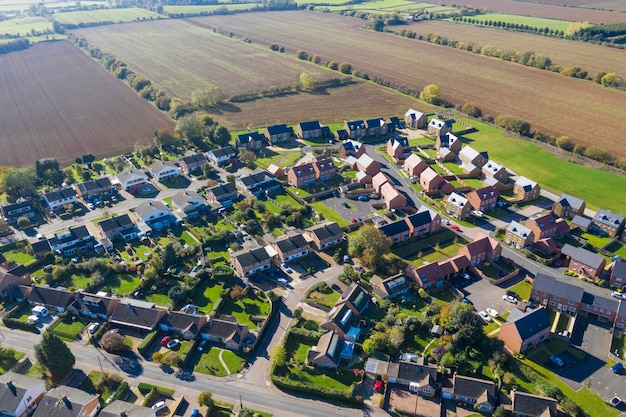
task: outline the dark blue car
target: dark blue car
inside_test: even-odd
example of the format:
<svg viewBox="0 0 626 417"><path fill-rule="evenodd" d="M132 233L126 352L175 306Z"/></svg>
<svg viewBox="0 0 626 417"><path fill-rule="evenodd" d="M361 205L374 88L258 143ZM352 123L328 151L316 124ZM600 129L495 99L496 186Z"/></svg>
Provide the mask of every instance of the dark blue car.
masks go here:
<svg viewBox="0 0 626 417"><path fill-rule="evenodd" d="M621 372L624 368L624 365L620 362L618 362L611 367L611 371L617 374Z"/></svg>

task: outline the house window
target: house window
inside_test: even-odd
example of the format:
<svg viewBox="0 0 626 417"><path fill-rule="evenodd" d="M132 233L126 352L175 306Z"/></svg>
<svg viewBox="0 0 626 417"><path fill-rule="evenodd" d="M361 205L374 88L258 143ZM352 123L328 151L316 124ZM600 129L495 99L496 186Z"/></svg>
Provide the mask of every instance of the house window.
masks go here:
<svg viewBox="0 0 626 417"><path fill-rule="evenodd" d="M568 300L568 304L573 305L574 303L574 301L572 300Z"/></svg>
<svg viewBox="0 0 626 417"><path fill-rule="evenodd" d="M432 390L428 388L427 388L423 389L424 394L425 393L430 393L428 394L432 393Z"/></svg>
<svg viewBox="0 0 626 417"><path fill-rule="evenodd" d="M485 405L481 405L479 408L483 410L491 410L491 406Z"/></svg>
<svg viewBox="0 0 626 417"><path fill-rule="evenodd" d="M549 304L551 306L555 306L556 304L556 302L552 301L550 301Z"/></svg>

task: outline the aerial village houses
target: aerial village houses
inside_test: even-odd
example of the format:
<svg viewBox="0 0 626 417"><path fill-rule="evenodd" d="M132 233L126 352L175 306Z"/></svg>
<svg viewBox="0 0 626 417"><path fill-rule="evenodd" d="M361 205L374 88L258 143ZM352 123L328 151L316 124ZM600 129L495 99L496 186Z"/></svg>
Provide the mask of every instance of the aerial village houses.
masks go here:
<svg viewBox="0 0 626 417"><path fill-rule="evenodd" d="M434 118L428 123L427 132L428 134L433 136L437 138L438 137L452 132L452 120L448 120L442 121Z"/></svg>
<svg viewBox="0 0 626 417"><path fill-rule="evenodd" d="M490 160L482 167L482 172L486 178L492 177L496 179L502 183L507 183L509 174L505 167L494 161Z"/></svg>
<svg viewBox="0 0 626 417"><path fill-rule="evenodd" d="M77 202L77 193L73 188L69 187L56 191L45 193L43 196L51 211L56 211L60 209L64 209L64 206L68 205L72 205Z"/></svg>
<svg viewBox="0 0 626 417"><path fill-rule="evenodd" d="M392 137L388 139L386 147L387 154L392 157L395 161L399 161L404 160L404 155L408 149L408 139L404 137Z"/></svg>
<svg viewBox="0 0 626 417"><path fill-rule="evenodd" d="M337 170L332 160L325 156L318 156L313 159L312 163L315 173L315 177L317 181L329 181L333 179L337 174Z"/></svg>
<svg viewBox="0 0 626 417"><path fill-rule="evenodd" d="M511 412L513 417L557 417L557 400L549 397L539 396L530 394L515 390L513 390L511 394L512 405L511 406Z"/></svg>
<svg viewBox="0 0 626 417"><path fill-rule="evenodd" d="M388 182L393 184L390 179L386 174L381 171L377 174L373 176L372 181L372 185L374 189L377 193L380 193L380 190L383 184L388 183Z"/></svg>
<svg viewBox="0 0 626 417"><path fill-rule="evenodd" d="M475 150L469 146L464 146L461 150L458 155L463 164L463 169L467 172L474 172L477 168L480 173L481 168L488 162L488 157L486 152L482 153Z"/></svg>
<svg viewBox="0 0 626 417"><path fill-rule="evenodd" d="M173 178L179 176L179 171L177 167L174 162L170 161L156 161L150 165L149 170L152 175L160 182L163 182Z"/></svg>
<svg viewBox="0 0 626 417"><path fill-rule="evenodd" d="M220 203L224 207L228 207L232 206L233 202L238 196L238 190L234 183L226 182L226 183L217 185L206 190L206 197L208 202L212 204Z"/></svg>
<svg viewBox="0 0 626 417"><path fill-rule="evenodd" d="M145 201L136 208L135 213L139 220L143 222L152 229L156 231L161 231L171 226L174 221L170 208L159 201Z"/></svg>
<svg viewBox="0 0 626 417"><path fill-rule="evenodd" d="M372 177L382 170L380 164L371 157L365 153L357 159L357 166L359 170L363 171L371 177Z"/></svg>
<svg viewBox="0 0 626 417"><path fill-rule="evenodd" d="M122 214L105 219L98 222L98 227L100 228L102 236L112 240L119 237L126 241L134 239L138 237L139 230L128 214Z"/></svg>
<svg viewBox="0 0 626 417"><path fill-rule="evenodd" d="M505 234L505 242L510 245L514 246L518 249L530 249L534 241L534 235L533 231L529 228L521 224L516 221L511 221L511 223L507 226Z"/></svg>
<svg viewBox="0 0 626 417"><path fill-rule="evenodd" d="M384 300L394 299L403 295L410 291L411 287L411 280L406 277L403 273L400 273L384 280L376 275L371 278L370 283L373 287L373 292Z"/></svg>
<svg viewBox="0 0 626 417"><path fill-rule="evenodd" d="M470 212L472 208L467 199L463 195L453 192L445 197L444 201L446 205L446 213L457 219L464 219L470 216Z"/></svg>
<svg viewBox="0 0 626 417"><path fill-rule="evenodd" d="M610 277L610 285L623 289L626 285L626 261L616 261L611 272Z"/></svg>
<svg viewBox="0 0 626 417"><path fill-rule="evenodd" d="M196 153L191 155L186 156L179 159L179 164L183 173L187 175L201 168L208 162L207 156L202 153Z"/></svg>
<svg viewBox="0 0 626 417"><path fill-rule="evenodd" d="M107 195L113 191L113 185L108 177L103 177L96 179L92 180L81 183L75 184L73 186L79 198L87 199L93 196Z"/></svg>
<svg viewBox="0 0 626 417"><path fill-rule="evenodd" d="M258 271L269 269L271 258L264 246L251 249L245 249L231 254L231 263L236 272L242 277L246 277L252 275Z"/></svg>
<svg viewBox="0 0 626 417"><path fill-rule="evenodd" d="M101 411L98 417L156 417L156 411L149 407L144 406L119 400L115 400Z"/></svg>
<svg viewBox="0 0 626 417"><path fill-rule="evenodd" d="M0 298L6 298L16 286L21 285L28 285L31 283L31 279L30 275L27 269L21 264L9 269L0 266Z"/></svg>
<svg viewBox="0 0 626 417"><path fill-rule="evenodd" d="M604 209L599 209L593 218L590 230L597 232L601 235L613 238L617 237L622 231L624 227L625 219L623 215Z"/></svg>
<svg viewBox="0 0 626 417"><path fill-rule="evenodd" d="M315 346L310 349L307 353L307 364L316 367L336 370L339 366L341 359L351 360L354 347L354 342L344 340L338 332L330 331L322 335Z"/></svg>
<svg viewBox="0 0 626 417"><path fill-rule="evenodd" d="M245 343L249 335L249 327L236 322L214 319L210 319L201 330L201 335L203 339L222 344L228 349L237 351L245 347Z"/></svg>
<svg viewBox="0 0 626 417"><path fill-rule="evenodd" d="M425 192L440 192L444 194L449 194L454 191L454 186L451 184L435 171L429 167L422 172L419 177L419 183Z"/></svg>
<svg viewBox="0 0 626 417"><path fill-rule="evenodd" d="M453 388L444 387L442 391L442 397L448 399L467 404L471 406L475 409L484 412L492 412L496 406L496 386L494 382L459 375L455 373L452 382Z"/></svg>
<svg viewBox="0 0 626 417"><path fill-rule="evenodd" d="M114 309L109 322L125 329L131 329L139 332L143 334L150 332L156 329L158 324L168 311L165 307L158 307L153 303L127 298L123 298L118 303Z"/></svg>
<svg viewBox="0 0 626 417"><path fill-rule="evenodd" d="M33 412L42 398L46 391L45 384L43 380L10 371L0 376L0 415L10 417L27 417Z"/></svg>
<svg viewBox="0 0 626 417"><path fill-rule="evenodd" d="M301 233L300 233L289 236L284 236L278 239L269 245L277 252L280 262L287 262L309 254L309 244Z"/></svg>
<svg viewBox="0 0 626 417"><path fill-rule="evenodd" d="M79 226L71 227L64 231L55 233L54 236L48 239L50 246L53 251L62 253L65 256L69 256L73 255L77 252L85 253L93 249L96 243L94 236L90 234L89 230L83 225Z"/></svg>
<svg viewBox="0 0 626 417"><path fill-rule="evenodd" d="M555 219L551 212L547 214L534 219L526 221L525 226L533 231L535 243L546 238L557 237L561 236L569 230L569 227L565 221L561 219Z"/></svg>
<svg viewBox="0 0 626 417"><path fill-rule="evenodd" d="M411 177L418 176L425 170L429 167L427 163L421 158L416 154L411 154L404 162L403 166L403 170Z"/></svg>
<svg viewBox="0 0 626 417"><path fill-rule="evenodd" d="M306 229L306 234L312 241L317 250L322 250L339 243L343 241L344 231L334 222L329 223L323 223Z"/></svg>
<svg viewBox="0 0 626 417"><path fill-rule="evenodd" d="M606 259L603 257L581 247L574 247L566 243L561 250L562 255L566 256L569 260L568 270L577 274L590 278L596 279L600 278L606 266Z"/></svg>
<svg viewBox="0 0 626 417"><path fill-rule="evenodd" d="M221 166L226 165L232 161L236 156L236 149L232 146L227 146L221 148L208 151L206 155L209 161L216 165Z"/></svg>
<svg viewBox="0 0 626 417"><path fill-rule="evenodd" d="M246 149L254 152L261 150L265 141L265 136L258 132L254 131L250 132L239 134L236 139L236 145L237 147Z"/></svg>
<svg viewBox="0 0 626 417"><path fill-rule="evenodd" d="M456 136L451 133L447 133L443 135L438 137L437 136L436 148L438 151L438 157L443 159L445 161L454 161L457 159L457 155L461 148L461 142Z"/></svg>
<svg viewBox="0 0 626 417"><path fill-rule="evenodd" d="M403 389L407 389L409 392L418 393L427 397L433 397L437 391L438 387L437 380L437 369L436 365L429 365L424 363L424 359L422 356L418 362L407 361L393 362L389 363L387 372L389 383L400 385Z"/></svg>
<svg viewBox="0 0 626 417"><path fill-rule="evenodd" d="M505 324L501 326L498 338L503 341L506 347L513 352L522 353L550 337L550 331L552 324L549 316L545 308L540 308L523 312L517 308L513 308Z"/></svg>
<svg viewBox="0 0 626 417"><path fill-rule="evenodd" d="M120 185L123 190L131 193L144 186L148 183L148 177L143 170L135 169L126 169L117 174L117 179Z"/></svg>
<svg viewBox="0 0 626 417"><path fill-rule="evenodd" d="M578 286L558 280L553 277L541 273L537 273L533 285L531 293L531 299L536 303L555 310L567 312L574 314L577 312L581 305L584 289Z"/></svg>
<svg viewBox="0 0 626 417"><path fill-rule="evenodd" d="M315 184L316 180L316 174L312 163L308 163L300 165L291 167L287 175L289 185L300 188L311 186Z"/></svg>
<svg viewBox="0 0 626 417"><path fill-rule="evenodd" d="M30 200L26 200L19 202L0 206L0 211L2 212L2 216L10 225L15 226L17 225L17 221L20 217L24 217L28 218L32 222L37 222L37 218L36 207L34 201Z"/></svg>
<svg viewBox="0 0 626 417"><path fill-rule="evenodd" d="M567 219L572 219L576 216L583 216L586 206L585 201L581 199L565 194L561 194L558 201L553 204L552 211L555 216Z"/></svg>
<svg viewBox="0 0 626 417"><path fill-rule="evenodd" d="M423 113L413 109L408 109L404 116L404 121L406 126L414 128L421 129L427 126L428 122L427 116Z"/></svg>
<svg viewBox="0 0 626 417"><path fill-rule="evenodd" d="M385 122L385 119L381 118L370 119L365 121L367 131L367 135L371 136L375 136L384 135L388 133L390 129L390 125Z"/></svg>
<svg viewBox="0 0 626 417"><path fill-rule="evenodd" d="M487 212L493 210L496 206L498 199L500 196L500 192L493 187L487 186L470 192L466 195L468 202L472 206L474 210L478 210L483 212Z"/></svg>
<svg viewBox="0 0 626 417"><path fill-rule="evenodd" d="M356 121L344 121L344 127L350 139L357 140L365 137L367 133L366 129L365 124L361 119Z"/></svg>
<svg viewBox="0 0 626 417"><path fill-rule="evenodd" d="M388 182L386 182L381 186L380 191L381 196L385 202L385 206L387 210L391 210L403 207L407 205L407 201L406 196L396 189L394 185Z"/></svg>
<svg viewBox="0 0 626 417"><path fill-rule="evenodd" d="M485 236L484 234L478 234L473 242L471 242L459 249L458 254L463 255L471 262L472 266L476 266L485 262L495 262L499 260L502 250L500 243L495 239L489 236Z"/></svg>
<svg viewBox="0 0 626 417"><path fill-rule="evenodd" d="M303 139L307 139L318 138L322 136L322 127L318 121L311 121L307 122L302 122L298 123L297 128L297 133L299 137Z"/></svg>
<svg viewBox="0 0 626 417"><path fill-rule="evenodd" d="M521 175L515 182L513 188L513 194L516 198L517 201L522 202L531 201L536 199L540 197L540 192L541 188L537 183Z"/></svg>
<svg viewBox="0 0 626 417"><path fill-rule="evenodd" d="M264 131L264 134L269 142L271 146L291 140L294 135L293 128L289 127L284 124L276 124L278 125L267 126Z"/></svg>
<svg viewBox="0 0 626 417"><path fill-rule="evenodd" d="M365 147L361 144L357 142L350 140L345 140L339 147L339 158L343 160L350 156L356 158L358 158L365 153Z"/></svg>
<svg viewBox="0 0 626 417"><path fill-rule="evenodd" d="M63 385L59 385L43 395L43 397L34 411L31 417L95 417L101 409L99 394L89 394L79 389Z"/></svg>
<svg viewBox="0 0 626 417"><path fill-rule="evenodd" d="M265 171L259 170L249 175L240 177L235 180L235 184L238 190L243 194L259 197L263 194L268 194L280 189L281 185L274 177Z"/></svg>
<svg viewBox="0 0 626 417"><path fill-rule="evenodd" d="M202 211L206 208L205 199L196 190L182 190L172 197L172 207L177 214L183 219L188 219L197 218Z"/></svg>

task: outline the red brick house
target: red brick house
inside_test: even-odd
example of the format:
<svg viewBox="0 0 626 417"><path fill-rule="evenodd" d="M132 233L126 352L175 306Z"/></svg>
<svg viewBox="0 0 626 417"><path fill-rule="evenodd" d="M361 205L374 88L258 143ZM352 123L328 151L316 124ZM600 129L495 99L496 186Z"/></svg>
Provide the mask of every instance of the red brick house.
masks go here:
<svg viewBox="0 0 626 417"><path fill-rule="evenodd" d="M392 137L387 140L386 148L387 154L393 158L397 161L404 160L404 155L407 150L408 146L408 140L402 137L396 138Z"/></svg>
<svg viewBox="0 0 626 417"><path fill-rule="evenodd" d="M620 288L624 288L626 285L626 261L617 261L614 265L610 277L610 285Z"/></svg>
<svg viewBox="0 0 626 417"><path fill-rule="evenodd" d="M495 239L483 234L478 234L474 241L464 246L458 251L459 255L464 255L470 262L474 266L487 262L491 262L498 261L501 255L502 248L499 242Z"/></svg>
<svg viewBox="0 0 626 417"><path fill-rule="evenodd" d="M545 308L540 308L524 313L514 307L505 324L501 326L498 338L504 342L505 346L513 352L522 353L548 338L552 324L549 316Z"/></svg>
<svg viewBox="0 0 626 417"><path fill-rule="evenodd" d="M307 122L300 122L297 126L297 135L303 139L307 139L318 138L322 136L322 127L318 121L311 121Z"/></svg>
<svg viewBox="0 0 626 417"><path fill-rule="evenodd" d="M315 176L316 180L321 181L328 181L332 179L337 175L337 171L335 166L332 160L325 156L317 156L312 162L313 168L315 172Z"/></svg>
<svg viewBox="0 0 626 417"><path fill-rule="evenodd" d="M429 167L427 163L421 158L416 154L411 154L404 162L403 168L406 173L411 177L418 176L425 170Z"/></svg>
<svg viewBox="0 0 626 417"><path fill-rule="evenodd" d="M344 160L348 157L358 158L365 153L365 147L361 144L355 141L350 140L346 140L339 146L339 158Z"/></svg>
<svg viewBox="0 0 626 417"><path fill-rule="evenodd" d="M377 193L380 193L380 188L381 190L382 185L388 182L392 184L394 183L391 180L386 174L381 171L372 178L372 185L374 189Z"/></svg>
<svg viewBox="0 0 626 417"><path fill-rule="evenodd" d="M427 126L428 122L427 116L423 113L413 109L408 109L404 116L404 121L406 126L414 128L421 129Z"/></svg>
<svg viewBox="0 0 626 417"><path fill-rule="evenodd" d="M561 194L558 201L556 201L553 205L552 211L555 216L568 219L573 219L577 215L583 217L586 206L586 204L584 200L565 194Z"/></svg>
<svg viewBox="0 0 626 417"><path fill-rule="evenodd" d="M287 175L289 185L300 188L314 185L316 181L316 174L312 163L307 163L305 164L291 167Z"/></svg>
<svg viewBox="0 0 626 417"><path fill-rule="evenodd" d="M547 214L534 219L526 221L525 226L533 231L535 243L543 239L551 237L557 237L562 235L568 231L569 227L563 219L556 220L551 213Z"/></svg>
<svg viewBox="0 0 626 417"><path fill-rule="evenodd" d="M493 210L496 206L498 199L500 196L500 192L492 186L488 186L469 192L466 197L469 203L474 210L479 210L483 212L487 212Z"/></svg>
<svg viewBox="0 0 626 417"><path fill-rule="evenodd" d="M407 205L407 200L404 194L400 193L391 183L387 182L382 185L380 189L380 193L385 202L387 210L391 210L395 208L399 208L403 207Z"/></svg>
<svg viewBox="0 0 626 417"><path fill-rule="evenodd" d="M344 121L344 128L347 132L350 139L354 139L358 140L366 136L367 132L365 124L363 120L358 120L354 121Z"/></svg>
<svg viewBox="0 0 626 417"><path fill-rule="evenodd" d="M357 159L357 166L359 170L363 171L372 177L378 173L381 169L380 163L379 163L371 157L365 153Z"/></svg>
<svg viewBox="0 0 626 417"><path fill-rule="evenodd" d="M431 168L427 168L420 174L419 179L420 186L427 192L434 192L439 191L445 194L449 194L454 190L454 186L437 173Z"/></svg>
<svg viewBox="0 0 626 417"><path fill-rule="evenodd" d="M581 306L584 292L583 288L557 279L539 272L536 274L531 293L531 300L538 304L551 309L566 312L570 314L575 314Z"/></svg>
<svg viewBox="0 0 626 417"><path fill-rule="evenodd" d="M437 138L448 133L451 133L452 129L452 120L447 120L443 121L433 118L429 123L427 129L427 133Z"/></svg>
<svg viewBox="0 0 626 417"><path fill-rule="evenodd" d="M574 247L566 243L561 250L562 255L565 255L569 261L568 270L577 274L594 279L599 279L604 271L606 264L606 259L603 257L581 247Z"/></svg>

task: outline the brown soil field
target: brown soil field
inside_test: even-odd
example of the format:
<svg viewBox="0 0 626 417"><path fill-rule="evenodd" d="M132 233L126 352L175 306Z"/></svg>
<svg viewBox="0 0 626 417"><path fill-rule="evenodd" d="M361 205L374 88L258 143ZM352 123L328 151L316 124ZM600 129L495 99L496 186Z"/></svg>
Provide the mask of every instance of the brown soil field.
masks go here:
<svg viewBox="0 0 626 417"><path fill-rule="evenodd" d="M593 10L574 7L566 7L547 4L524 2L513 0L471 0L466 4L476 7L485 7L489 10L495 12L537 17L549 18L574 21L588 21L595 24L606 23L621 23L626 22L626 14L601 10ZM449 0L443 3L449 5L456 2Z"/></svg>
<svg viewBox="0 0 626 417"><path fill-rule="evenodd" d="M533 3L539 3L551 5L555 5L559 6L566 5L572 7L592 8L616 11L620 11L622 12L626 11L626 3L622 0L540 0L536 1L530 1ZM520 1L527 1L525 0L517 0Z"/></svg>
<svg viewBox="0 0 626 417"><path fill-rule="evenodd" d="M70 164L78 156L89 152L101 157L116 155L131 149L135 143L150 141L155 130L162 127L173 128L174 124L171 119L144 100L68 41L40 43L25 51L15 52L0 56L0 90L2 94L0 109L0 165L24 166L33 165L38 158L53 157L63 164Z"/></svg>
<svg viewBox="0 0 626 417"><path fill-rule="evenodd" d="M134 71L145 76L172 96L188 99L194 90L203 90L217 85L227 97L239 93L260 91L272 87L281 87L295 84L300 74L305 71L318 80L336 77L335 73L299 60L292 55L288 56L270 50L268 45L246 43L240 38L231 38L197 26L192 22L177 19L129 24L120 24L89 28L75 31L77 35L84 37L92 44L124 61Z"/></svg>
<svg viewBox="0 0 626 417"><path fill-rule="evenodd" d="M361 20L307 11L293 11L261 14L250 13L228 16L194 18L195 22L211 27L217 24L241 37L245 36L260 44L280 43L291 54L300 49L321 56L323 60L346 61L359 71L419 89L430 83L438 84L442 89L443 98L455 104L471 101L477 104L485 114L509 114L528 120L536 128L547 133L570 136L576 142L591 145L603 145L617 155L626 157L626 141L615 142L614 138L622 137L626 124L623 111L626 106L626 93L546 71L539 70L442 46L363 29ZM283 110L277 107L277 115Z"/></svg>
<svg viewBox="0 0 626 417"><path fill-rule="evenodd" d="M626 51L612 48L603 47L589 43L553 38L494 28L486 28L443 21L423 21L411 24L409 29L419 34L424 35L429 33L444 36L451 40L456 40L468 43L472 42L482 46L495 46L503 50L522 51L531 51L543 54L550 57L554 64L564 67L579 67L587 71L591 77L597 72L616 72L626 79Z"/></svg>
<svg viewBox="0 0 626 417"><path fill-rule="evenodd" d="M360 81L354 84L337 88L326 89L322 92L313 94L307 93L243 103L236 103L240 112L215 115L215 119L227 126L232 130L240 130L250 127L262 127L277 123L295 124L307 120L319 120L325 123L340 123L346 120L357 119L364 119L377 117L402 116L408 108L413 108L426 113L433 113L437 108L408 96L400 94L392 90L370 83Z"/></svg>

